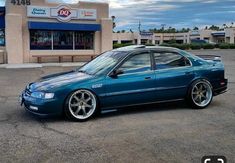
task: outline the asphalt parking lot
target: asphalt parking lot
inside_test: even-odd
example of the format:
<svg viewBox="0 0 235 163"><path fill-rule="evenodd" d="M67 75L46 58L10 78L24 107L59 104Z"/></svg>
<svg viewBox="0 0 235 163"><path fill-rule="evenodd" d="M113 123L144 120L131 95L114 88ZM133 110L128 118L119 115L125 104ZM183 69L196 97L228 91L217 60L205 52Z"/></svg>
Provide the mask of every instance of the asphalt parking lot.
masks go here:
<svg viewBox="0 0 235 163"><path fill-rule="evenodd" d="M184 102L180 102L167 104L159 104L134 108L126 108L120 111L103 114L96 118L84 123L70 122L61 117L45 119L36 118L25 112L18 103L18 96L27 83L35 80L44 75L48 74L72 69L73 68L52 67L32 69L0 69L0 163L11 162L98 162L167 162L186 163L193 162L198 163L204 155L223 155L227 157L228 162L235 162L235 105L234 101L235 97L235 50L198 50L191 53L200 54L210 54L221 55L226 67L226 75L229 80L229 91L222 95L215 97L212 103L207 109L199 110L194 110L188 107Z"/></svg>

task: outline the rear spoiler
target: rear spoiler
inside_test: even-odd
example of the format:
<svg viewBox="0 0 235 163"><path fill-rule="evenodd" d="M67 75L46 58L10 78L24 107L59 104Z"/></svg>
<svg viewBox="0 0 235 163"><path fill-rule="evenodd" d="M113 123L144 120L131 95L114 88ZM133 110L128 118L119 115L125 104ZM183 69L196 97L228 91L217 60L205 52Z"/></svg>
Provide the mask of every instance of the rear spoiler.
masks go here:
<svg viewBox="0 0 235 163"><path fill-rule="evenodd" d="M205 60L211 60L221 62L221 56L215 55L195 55Z"/></svg>

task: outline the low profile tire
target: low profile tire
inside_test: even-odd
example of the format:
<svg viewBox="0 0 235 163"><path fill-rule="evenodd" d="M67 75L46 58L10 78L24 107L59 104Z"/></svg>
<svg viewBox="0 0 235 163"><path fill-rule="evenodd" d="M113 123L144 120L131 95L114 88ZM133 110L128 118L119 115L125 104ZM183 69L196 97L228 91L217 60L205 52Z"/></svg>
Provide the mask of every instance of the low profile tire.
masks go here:
<svg viewBox="0 0 235 163"><path fill-rule="evenodd" d="M208 81L204 79L200 79L202 80L197 80L191 84L191 85L188 92L187 99L189 103L193 108L198 109L202 109L207 107L211 102L213 98L213 92L212 87L209 81Z"/></svg>
<svg viewBox="0 0 235 163"><path fill-rule="evenodd" d="M81 121L79 122L85 121L91 118L96 114L98 109L97 104L98 104L96 96L91 92L87 90L83 89L79 90L78 90L70 94L66 101L65 106L65 114L68 119L75 121Z"/></svg>

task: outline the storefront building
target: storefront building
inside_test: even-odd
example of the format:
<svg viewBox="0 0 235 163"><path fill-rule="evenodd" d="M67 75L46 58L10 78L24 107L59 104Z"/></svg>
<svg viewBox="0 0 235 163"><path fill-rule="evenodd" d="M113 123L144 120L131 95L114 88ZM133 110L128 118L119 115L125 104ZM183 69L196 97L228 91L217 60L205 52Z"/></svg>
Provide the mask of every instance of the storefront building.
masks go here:
<svg viewBox="0 0 235 163"><path fill-rule="evenodd" d="M5 10L5 24L0 24L0 44L5 45L7 56L7 63L25 63L38 62L37 57L42 56L44 62L48 62L58 60L57 56L67 57L67 59L72 56L91 56L97 55L105 51L112 49L112 21L109 17L109 7L107 3L80 2L72 5L63 4L49 3L45 0L27 0L19 2L7 0ZM1 31L4 31L2 35L5 35L5 41L1 41Z"/></svg>

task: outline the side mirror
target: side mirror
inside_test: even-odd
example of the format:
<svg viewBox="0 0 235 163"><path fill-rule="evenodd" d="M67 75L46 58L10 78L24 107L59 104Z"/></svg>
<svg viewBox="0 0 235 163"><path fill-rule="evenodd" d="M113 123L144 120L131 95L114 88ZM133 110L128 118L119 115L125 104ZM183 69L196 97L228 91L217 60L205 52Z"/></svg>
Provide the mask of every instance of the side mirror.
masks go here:
<svg viewBox="0 0 235 163"><path fill-rule="evenodd" d="M118 76L119 75L125 73L123 71L119 69L120 70L114 70L109 76L112 78L117 78Z"/></svg>

